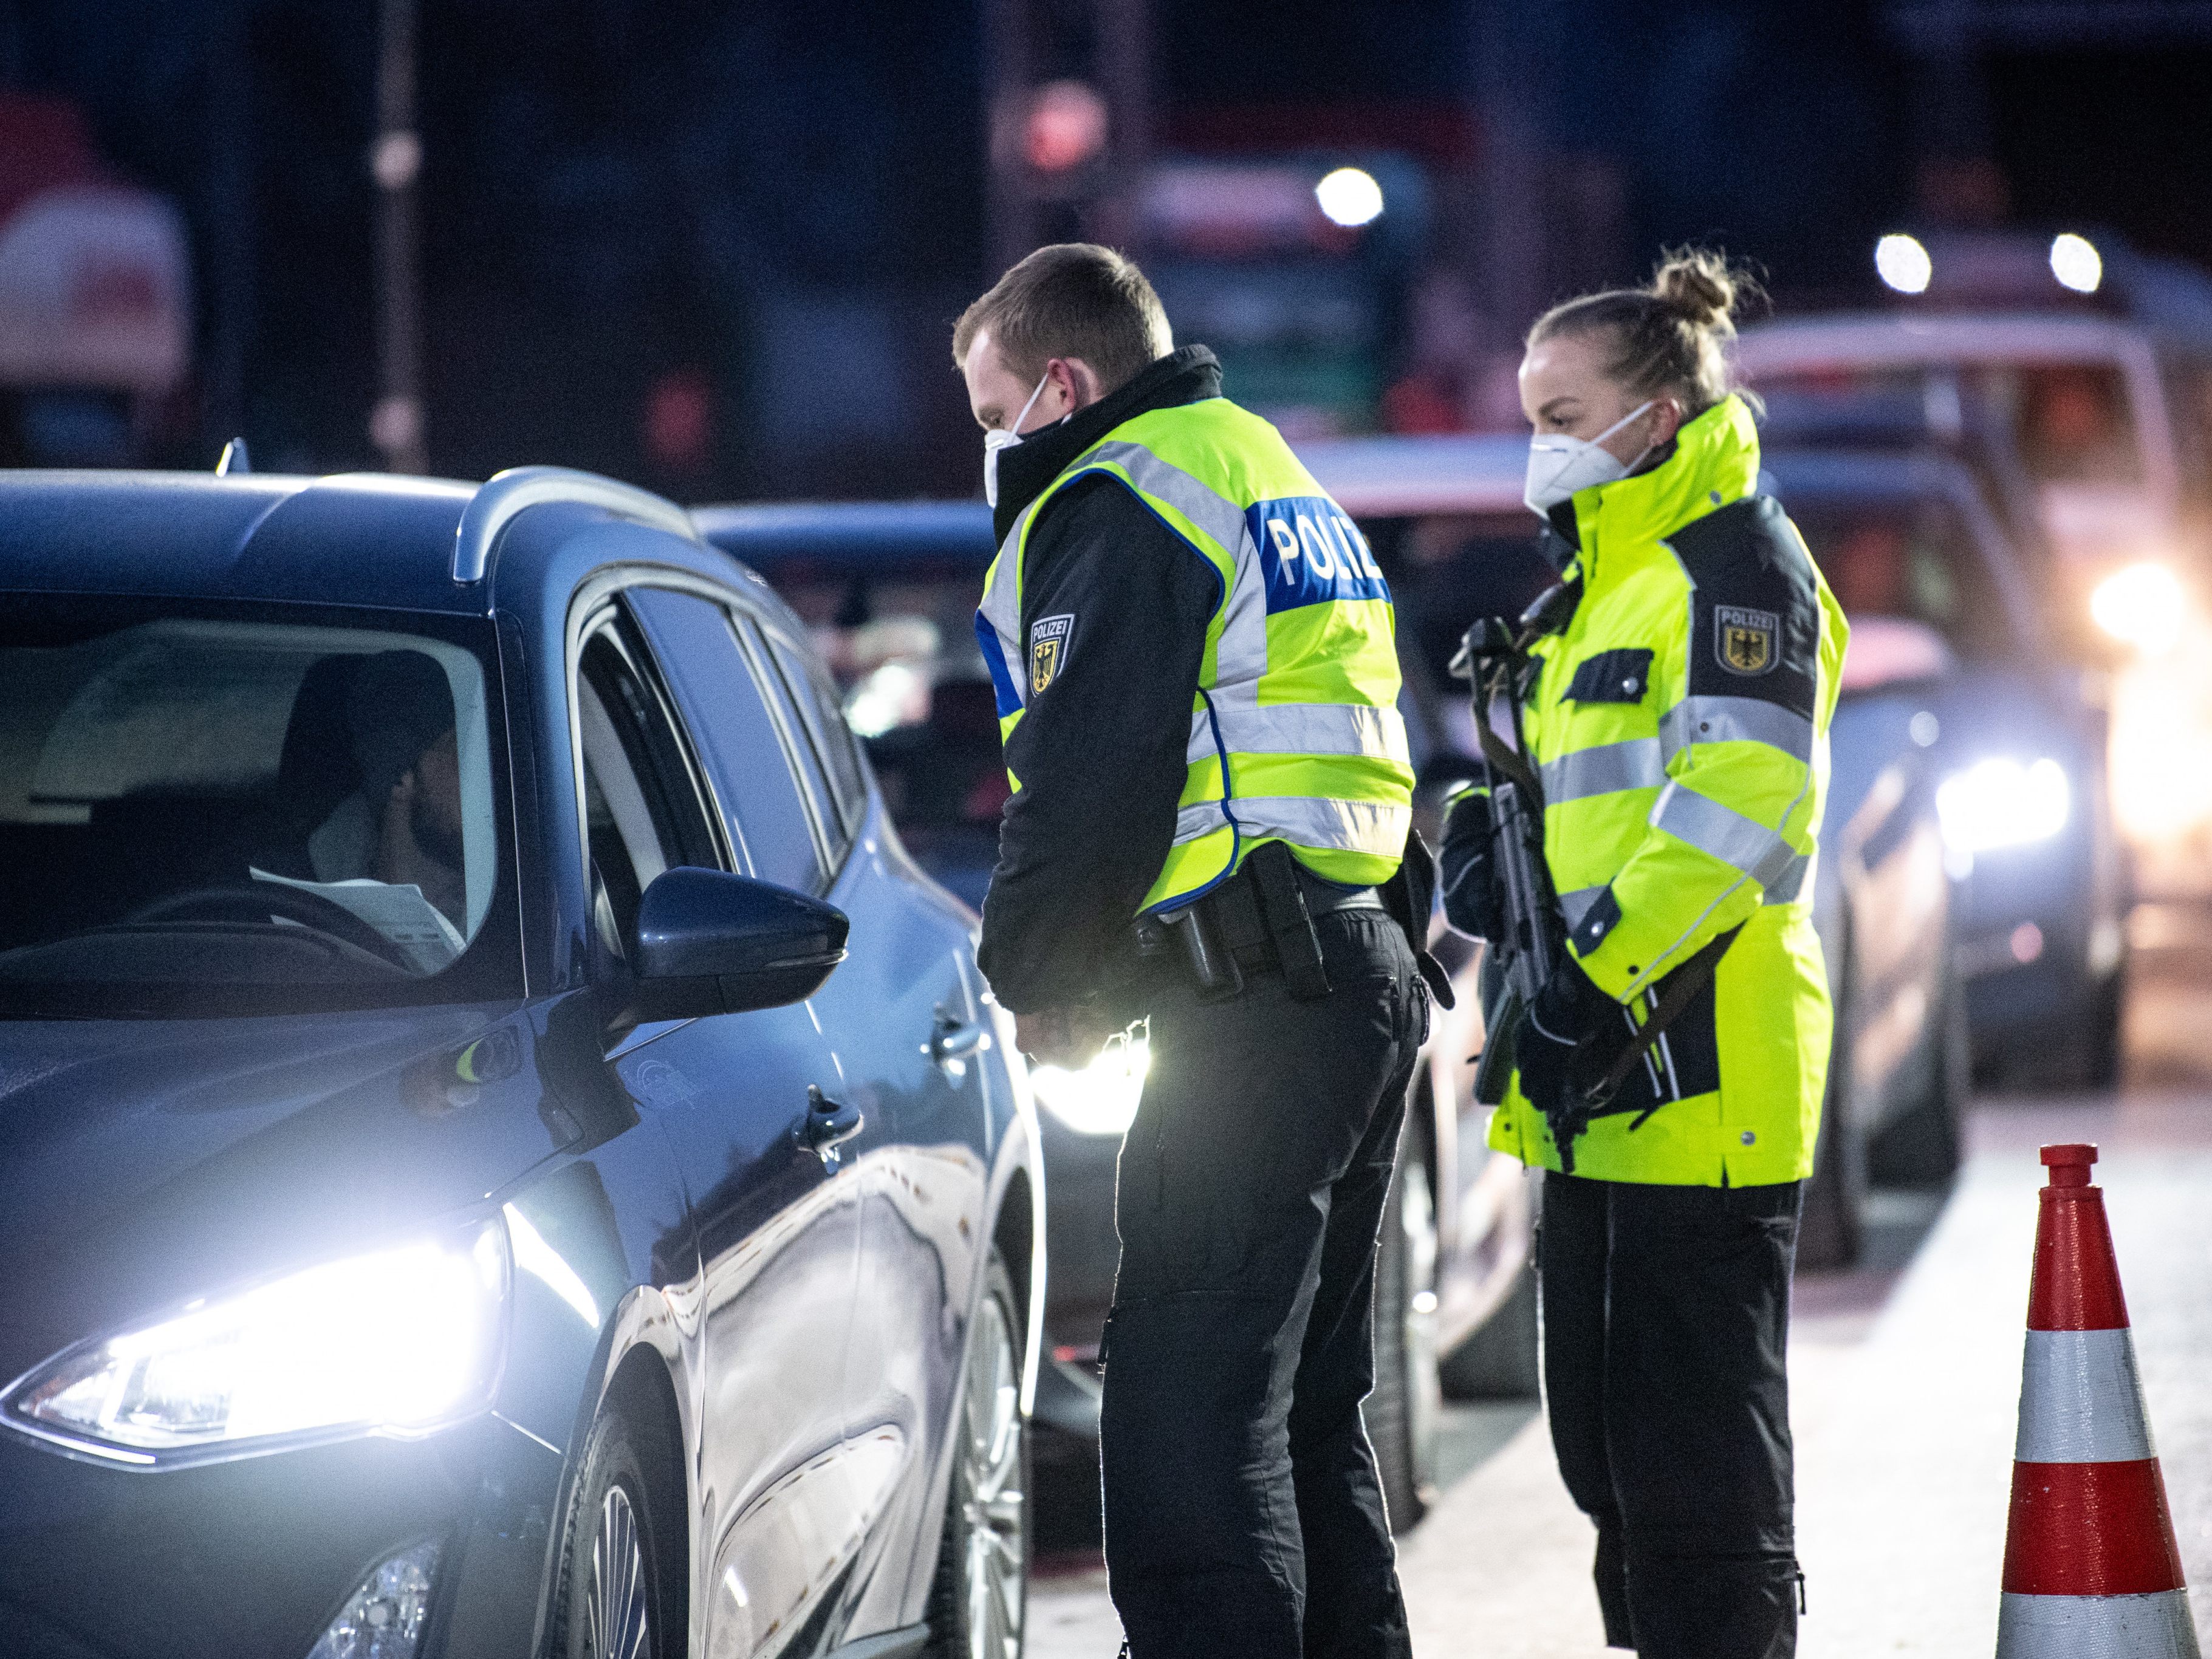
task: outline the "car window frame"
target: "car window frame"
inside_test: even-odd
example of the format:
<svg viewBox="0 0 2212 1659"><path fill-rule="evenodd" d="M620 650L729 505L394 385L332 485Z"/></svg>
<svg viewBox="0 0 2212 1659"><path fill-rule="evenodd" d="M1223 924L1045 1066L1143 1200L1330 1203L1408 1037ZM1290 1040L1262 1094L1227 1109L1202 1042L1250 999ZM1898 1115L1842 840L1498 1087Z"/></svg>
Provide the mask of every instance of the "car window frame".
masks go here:
<svg viewBox="0 0 2212 1659"><path fill-rule="evenodd" d="M804 733L772 653L750 638L744 623L763 633L772 625L788 637L793 631L757 601L726 585L680 567L635 563L603 568L579 586L570 601L565 650L569 745L585 894L589 895L588 834L581 769L580 732L575 690L586 618L597 618L609 605L618 605L634 640L633 657L650 665L652 684L677 733L725 862L721 867L758 878L748 850L732 843L724 802L661 668L648 631L620 595L636 587L661 588L708 600L721 608L774 727L814 847L817 875L813 896L826 895L839 884L859 842L866 805L849 831L842 827L835 838L825 826L825 813L837 810L814 788L798 757L811 751L811 739ZM810 651L802 629L793 645L803 653ZM872 789L863 758L862 786Z"/></svg>
<svg viewBox="0 0 2212 1659"><path fill-rule="evenodd" d="M679 830L678 856L670 869L687 864L726 871L746 870L731 844L711 781L640 622L620 596L639 581L625 572L607 572L580 588L571 601L565 651L564 683L571 780L580 866L577 873L587 906L592 900L590 836L579 688L586 650L603 635L609 636L656 712L669 740L667 754L645 757L651 784L676 798L671 804L681 818L685 790L695 817ZM634 771L640 771L639 760L624 742L625 752ZM680 771L682 788L676 788L667 770ZM609 709L622 739L620 713Z"/></svg>

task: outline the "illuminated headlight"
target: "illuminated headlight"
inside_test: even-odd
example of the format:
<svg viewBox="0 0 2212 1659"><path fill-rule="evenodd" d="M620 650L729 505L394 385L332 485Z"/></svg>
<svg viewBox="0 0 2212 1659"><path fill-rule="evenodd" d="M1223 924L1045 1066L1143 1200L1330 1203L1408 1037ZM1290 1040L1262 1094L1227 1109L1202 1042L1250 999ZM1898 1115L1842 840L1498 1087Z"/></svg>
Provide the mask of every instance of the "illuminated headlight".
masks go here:
<svg viewBox="0 0 2212 1659"><path fill-rule="evenodd" d="M2045 757L2026 765L2008 757L1992 757L1946 779L1936 789L1936 804L1944 841L1953 851L1972 854L2047 840L2064 828L2070 812L2070 782L2059 763Z"/></svg>
<svg viewBox="0 0 2212 1659"><path fill-rule="evenodd" d="M1050 1065L1030 1067L1030 1077L1036 1098L1067 1127L1079 1133L1105 1136L1124 1134L1136 1114L1150 1060L1149 1041L1140 1036L1133 1041L1110 1041L1094 1060L1077 1071Z"/></svg>
<svg viewBox="0 0 2212 1659"><path fill-rule="evenodd" d="M2179 638L2186 602L2182 586L2172 570L2162 564L2147 562L2130 566L2106 578L2094 591L2089 600L2092 617L2110 635L2150 655L2170 648Z"/></svg>
<svg viewBox="0 0 2212 1659"><path fill-rule="evenodd" d="M417 1435L461 1418L489 1403L501 1358L509 1271L507 1232L496 1218L458 1235L323 1264L220 1299L195 1303L174 1316L73 1348L24 1379L0 1405L9 1425L88 1452L139 1465L265 1452L299 1438L368 1433Z"/></svg>

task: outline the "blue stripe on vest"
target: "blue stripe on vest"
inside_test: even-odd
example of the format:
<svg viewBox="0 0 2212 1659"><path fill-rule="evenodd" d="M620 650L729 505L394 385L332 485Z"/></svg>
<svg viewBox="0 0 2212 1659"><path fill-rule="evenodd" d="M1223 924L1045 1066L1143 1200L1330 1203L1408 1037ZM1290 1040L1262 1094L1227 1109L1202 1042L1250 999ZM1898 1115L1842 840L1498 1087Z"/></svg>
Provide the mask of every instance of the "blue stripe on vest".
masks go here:
<svg viewBox="0 0 2212 1659"><path fill-rule="evenodd" d="M1021 710L1024 705L1004 656L996 632L980 609L975 615L974 624L981 649L993 683L997 715L1002 720Z"/></svg>
<svg viewBox="0 0 2212 1659"><path fill-rule="evenodd" d="M1249 527L1261 554L1269 614L1324 602L1390 599L1388 586L1358 528L1334 502L1319 495L1264 500L1245 509Z"/></svg>

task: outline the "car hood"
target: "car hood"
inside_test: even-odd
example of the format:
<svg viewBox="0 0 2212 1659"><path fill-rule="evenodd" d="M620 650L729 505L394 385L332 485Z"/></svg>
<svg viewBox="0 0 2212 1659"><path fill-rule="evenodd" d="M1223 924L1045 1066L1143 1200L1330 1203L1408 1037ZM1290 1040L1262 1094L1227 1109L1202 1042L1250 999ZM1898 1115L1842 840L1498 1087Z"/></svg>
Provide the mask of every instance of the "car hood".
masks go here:
<svg viewBox="0 0 2212 1659"><path fill-rule="evenodd" d="M544 1024L511 1004L499 1008L425 1008L264 1019L171 1021L23 1021L0 1024L0 1384L77 1340L260 1277L376 1244L477 1205L578 1134L578 1123L539 1081Z"/></svg>

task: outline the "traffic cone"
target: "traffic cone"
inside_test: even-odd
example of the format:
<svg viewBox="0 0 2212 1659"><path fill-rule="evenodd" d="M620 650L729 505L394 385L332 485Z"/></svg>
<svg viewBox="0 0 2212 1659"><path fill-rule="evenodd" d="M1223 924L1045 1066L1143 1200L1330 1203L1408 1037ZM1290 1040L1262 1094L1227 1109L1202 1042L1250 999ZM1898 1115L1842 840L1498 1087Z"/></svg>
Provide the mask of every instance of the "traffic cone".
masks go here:
<svg viewBox="0 0 2212 1659"><path fill-rule="evenodd" d="M2182 1568L2144 1408L2101 1188L2088 1183L2095 1146L2063 1144L2041 1149L2050 1182L2041 1192L1996 1648L1997 1659L2198 1659Z"/></svg>

